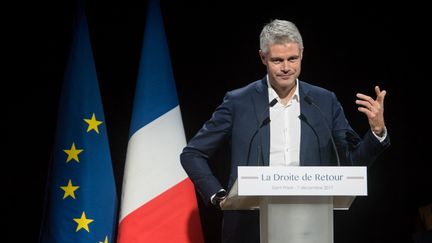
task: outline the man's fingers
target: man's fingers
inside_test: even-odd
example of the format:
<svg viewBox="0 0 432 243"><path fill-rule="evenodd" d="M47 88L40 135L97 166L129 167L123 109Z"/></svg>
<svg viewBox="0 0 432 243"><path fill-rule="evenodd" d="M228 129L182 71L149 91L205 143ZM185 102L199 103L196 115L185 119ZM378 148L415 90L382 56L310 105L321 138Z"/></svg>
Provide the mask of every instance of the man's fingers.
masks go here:
<svg viewBox="0 0 432 243"><path fill-rule="evenodd" d="M359 99L364 100L370 102L370 103L374 101L371 97L360 93L356 93L358 94L356 95Z"/></svg>
<svg viewBox="0 0 432 243"><path fill-rule="evenodd" d="M381 92L379 86L375 86L375 91L377 96L379 96Z"/></svg>
<svg viewBox="0 0 432 243"><path fill-rule="evenodd" d="M376 85L375 89L377 96L377 97L376 101L380 103L383 103L384 97L385 99L386 91L384 90L381 91L378 85L377 87Z"/></svg>
<svg viewBox="0 0 432 243"><path fill-rule="evenodd" d="M356 100L356 104L359 105L360 105L367 108L367 109L371 109L372 105L370 102L363 100Z"/></svg>

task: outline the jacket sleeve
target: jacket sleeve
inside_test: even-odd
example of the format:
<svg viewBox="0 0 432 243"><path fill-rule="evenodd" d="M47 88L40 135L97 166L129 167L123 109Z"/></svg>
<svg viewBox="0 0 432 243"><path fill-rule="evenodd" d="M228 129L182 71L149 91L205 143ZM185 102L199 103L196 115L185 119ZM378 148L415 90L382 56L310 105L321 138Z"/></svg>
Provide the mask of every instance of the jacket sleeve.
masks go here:
<svg viewBox="0 0 432 243"><path fill-rule="evenodd" d="M225 96L222 103L215 111L212 116L189 142L180 155L180 161L187 174L194 184L196 189L205 202L209 203L211 196L223 187L217 178L216 178L208 164L209 159L217 150L221 144L231 136L233 106L230 93L229 91Z"/></svg>
<svg viewBox="0 0 432 243"><path fill-rule="evenodd" d="M337 100L336 96L332 92L333 102L333 128L334 126L333 134L342 165L363 165L361 166L371 165L384 150L390 146L390 139L388 133L385 140L381 142L375 137L370 128L362 138L353 130L346 119L341 105Z"/></svg>

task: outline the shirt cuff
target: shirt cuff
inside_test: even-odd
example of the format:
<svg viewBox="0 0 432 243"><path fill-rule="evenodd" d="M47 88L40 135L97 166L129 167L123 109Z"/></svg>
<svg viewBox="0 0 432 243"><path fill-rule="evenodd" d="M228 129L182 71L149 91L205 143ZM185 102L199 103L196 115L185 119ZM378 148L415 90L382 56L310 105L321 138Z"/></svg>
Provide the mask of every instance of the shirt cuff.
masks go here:
<svg viewBox="0 0 432 243"><path fill-rule="evenodd" d="M373 134L379 141L381 143L386 139L387 135L387 130L385 126L384 128L383 135L381 136L379 136L372 131Z"/></svg>
<svg viewBox="0 0 432 243"><path fill-rule="evenodd" d="M213 205L214 204L213 201L214 203L214 198L218 192L225 191L226 191L226 190L222 188L223 189L221 189L216 193L211 196L210 201Z"/></svg>

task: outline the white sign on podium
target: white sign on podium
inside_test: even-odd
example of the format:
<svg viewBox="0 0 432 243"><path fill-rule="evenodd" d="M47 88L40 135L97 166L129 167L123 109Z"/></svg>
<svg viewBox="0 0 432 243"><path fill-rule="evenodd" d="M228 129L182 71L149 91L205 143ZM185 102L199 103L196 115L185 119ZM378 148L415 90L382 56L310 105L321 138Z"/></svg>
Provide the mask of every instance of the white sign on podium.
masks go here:
<svg viewBox="0 0 432 243"><path fill-rule="evenodd" d="M239 187L238 196L273 196L296 195L345 195L345 196L358 195L367 196L367 183L366 185L367 176L365 167L337 167L333 166L319 167L306 167L302 166L282 167L269 167L243 166L238 168L238 185Z"/></svg>

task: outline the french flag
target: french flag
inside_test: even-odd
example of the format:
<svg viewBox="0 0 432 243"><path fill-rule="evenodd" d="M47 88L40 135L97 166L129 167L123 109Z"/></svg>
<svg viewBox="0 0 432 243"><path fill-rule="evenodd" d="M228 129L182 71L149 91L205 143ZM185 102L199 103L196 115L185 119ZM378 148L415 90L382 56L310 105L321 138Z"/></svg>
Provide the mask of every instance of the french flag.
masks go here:
<svg viewBox="0 0 432 243"><path fill-rule="evenodd" d="M143 43L130 130L123 181L117 243L200 243L204 243L195 191L193 185L182 168L179 160L179 156L186 142L169 54L159 2L155 0L150 0L147 12Z"/></svg>

